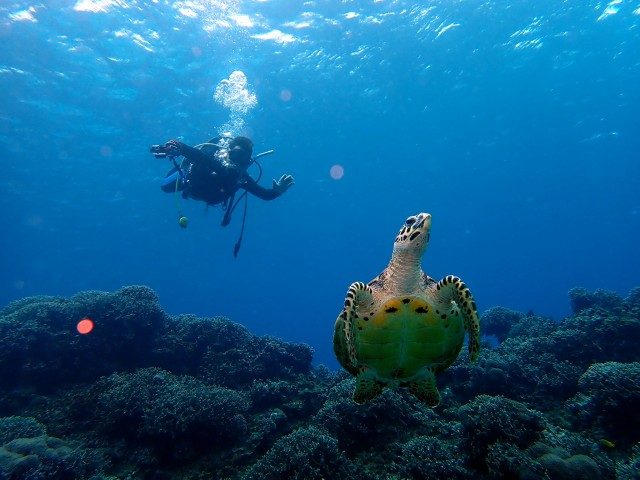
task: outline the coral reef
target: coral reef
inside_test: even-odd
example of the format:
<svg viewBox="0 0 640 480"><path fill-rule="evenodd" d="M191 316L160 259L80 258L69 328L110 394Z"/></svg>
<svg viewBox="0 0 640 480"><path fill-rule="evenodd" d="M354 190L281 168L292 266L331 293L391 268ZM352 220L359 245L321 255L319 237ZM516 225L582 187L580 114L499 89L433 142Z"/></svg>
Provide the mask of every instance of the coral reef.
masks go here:
<svg viewBox="0 0 640 480"><path fill-rule="evenodd" d="M568 407L574 414L574 419L577 426L591 431L592 436L602 438L616 444L629 446L640 440L640 416L636 412L640 412L640 362L626 363L608 362L591 365L578 381L578 394L568 402Z"/></svg>
<svg viewBox="0 0 640 480"><path fill-rule="evenodd" d="M470 365L463 361L457 363L441 375L442 382L450 385L458 401L467 401L480 394L501 395L543 410L558 408L576 393L580 376L594 363L612 361L625 363L638 360L637 342L640 337L640 319L633 303L628 301L612 302L608 300L616 296L607 292L588 295L603 305L611 305L615 312L597 308L582 309L579 313L558 322L530 315L522 316L519 322L512 325L506 334L502 334L503 341L494 349L485 347L477 364Z"/></svg>
<svg viewBox="0 0 640 480"><path fill-rule="evenodd" d="M640 442L633 447L631 454L628 458L624 458L619 461L616 466L616 478L620 480L640 480Z"/></svg>
<svg viewBox="0 0 640 480"><path fill-rule="evenodd" d="M462 441L454 437L449 440L442 439L437 436L415 436L404 444L398 454L398 475L402 478L420 479L435 478L443 478L454 480L472 478L472 473L465 465L465 456L460 454L463 450Z"/></svg>
<svg viewBox="0 0 640 480"><path fill-rule="evenodd" d="M114 374L98 381L92 389L81 401L87 410L92 406L95 417L91 419L95 427L111 437L135 439L139 444L147 445L159 451L164 459L184 460L204 449L208 450L228 448L240 440L247 432L247 424L243 413L248 409L248 403L244 396L227 388L208 385L194 378L186 376L176 376L157 368L147 368L128 374Z"/></svg>
<svg viewBox="0 0 640 480"><path fill-rule="evenodd" d="M480 395L460 409L460 416L463 427L463 433L465 440L465 449L468 453L472 465L481 471L487 471L486 458L489 450L498 443L504 443L516 448L523 450L539 439L544 426L543 415L539 412L531 410L521 403L497 396Z"/></svg>
<svg viewBox="0 0 640 480"><path fill-rule="evenodd" d="M242 480L278 480L282 479L303 480L321 480L326 478L350 480L364 479L365 478L338 447L338 442L332 437L324 433L316 427L309 427L301 428L288 435L283 437L271 448L267 454L250 467L242 477Z"/></svg>
<svg viewBox="0 0 640 480"><path fill-rule="evenodd" d="M61 439L47 436L45 427L33 418L12 416L0 418L0 478L15 479L46 479L53 478L76 479L84 479L98 473L109 464L99 453L83 448L77 444L71 444Z"/></svg>
<svg viewBox="0 0 640 480"><path fill-rule="evenodd" d="M223 317L169 316L161 308L153 290L135 285L113 293L85 292L69 298L35 297L14 301L0 312L0 479L103 479L114 478L167 479L231 479L471 479L639 479L640 440L640 406L640 287L624 298L610 292L574 289L569 293L574 315L559 321L494 306L482 315L483 333L494 338L485 342L477 364L469 364L466 352L438 378L443 400L437 409L428 408L403 389L386 389L379 397L361 406L351 400L354 379L348 374L312 365L311 347L254 335L241 325ZM76 323L87 316L93 320L95 329L85 336L76 331Z"/></svg>
<svg viewBox="0 0 640 480"><path fill-rule="evenodd" d="M523 316L521 313L501 307L492 307L483 313L481 319L482 331L484 335L494 335L501 343L507 337L512 326L520 322Z"/></svg>
<svg viewBox="0 0 640 480"><path fill-rule="evenodd" d="M38 437L44 435L46 431L45 426L32 417L11 416L0 418L0 446L19 438L27 438Z"/></svg>
<svg viewBox="0 0 640 480"><path fill-rule="evenodd" d="M0 349L0 386L7 388L25 385L44 392L67 385L92 381L105 374L152 365L153 359L149 354L153 340L166 317L158 303L156 294L147 287L133 286L124 288L115 293L85 292L68 299L53 297L35 297L12 303L1 311L0 332L4 348ZM95 328L91 335L79 335L75 327L80 320L87 317L93 320Z"/></svg>
<svg viewBox="0 0 640 480"><path fill-rule="evenodd" d="M587 309L595 309L595 308L614 312L618 310L622 307L623 301L622 297L613 292L609 292L604 290L596 290L595 292L591 292L583 288L574 288L569 291L570 304L574 313L577 314Z"/></svg>

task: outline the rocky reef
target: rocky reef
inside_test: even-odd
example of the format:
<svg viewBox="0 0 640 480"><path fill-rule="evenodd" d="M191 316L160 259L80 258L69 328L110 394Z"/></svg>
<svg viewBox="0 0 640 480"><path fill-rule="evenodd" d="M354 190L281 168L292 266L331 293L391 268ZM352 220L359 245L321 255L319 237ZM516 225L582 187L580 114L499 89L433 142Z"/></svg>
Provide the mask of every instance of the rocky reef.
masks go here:
<svg viewBox="0 0 640 480"><path fill-rule="evenodd" d="M634 289L625 299L611 292L574 289L568 295L574 314L560 321L495 307L482 314L482 333L493 337L484 343L478 363L470 364L465 354L438 378L443 400L436 409L427 408L402 389L389 390L364 406L352 402L353 378L312 364L312 348L270 337L257 337L241 325L223 317L167 316L153 291L143 286L130 286L113 293L84 292L70 298L31 297L10 303L0 313L0 479L252 479L497 479L640 479L640 289ZM83 336L75 329L79 319L91 318L95 330Z"/></svg>

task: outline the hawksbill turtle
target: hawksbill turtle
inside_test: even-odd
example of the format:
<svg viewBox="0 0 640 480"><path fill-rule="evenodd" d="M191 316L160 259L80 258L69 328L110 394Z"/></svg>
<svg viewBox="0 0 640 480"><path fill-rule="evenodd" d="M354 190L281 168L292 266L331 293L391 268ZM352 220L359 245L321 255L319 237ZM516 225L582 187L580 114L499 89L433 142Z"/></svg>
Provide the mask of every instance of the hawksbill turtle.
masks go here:
<svg viewBox="0 0 640 480"><path fill-rule="evenodd" d="M385 386L406 386L419 400L432 407L439 405L440 397L436 383L435 375L449 367L456 359L462 347L466 330L469 336L468 346L471 362L477 359L480 346L480 328L475 302L470 291L460 278L450 274L437 282L421 270L421 259L430 238L431 216L427 212L408 217L396 237L390 262L381 274L368 283L353 282L348 289L342 311L335 322L333 343L336 356L343 368L357 378L353 398L356 403L363 403L378 396Z"/></svg>

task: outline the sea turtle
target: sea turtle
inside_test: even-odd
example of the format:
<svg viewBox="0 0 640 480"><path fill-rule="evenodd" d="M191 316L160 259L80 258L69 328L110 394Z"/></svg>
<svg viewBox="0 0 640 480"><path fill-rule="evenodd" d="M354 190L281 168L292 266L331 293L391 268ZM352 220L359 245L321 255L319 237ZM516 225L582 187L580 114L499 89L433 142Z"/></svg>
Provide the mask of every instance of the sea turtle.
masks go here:
<svg viewBox="0 0 640 480"><path fill-rule="evenodd" d="M334 350L340 364L357 379L353 398L356 403L363 403L379 395L385 386L408 386L411 392L423 402L432 407L439 403L440 397L434 376L454 363L462 347L466 330L469 335L468 347L471 361L475 361L479 352L479 322L475 302L469 290L460 278L450 275L437 282L421 270L421 258L429 241L431 225L431 214L421 213L406 219L395 240L392 256L387 268L369 283L353 282L348 289L343 308L334 325Z"/></svg>

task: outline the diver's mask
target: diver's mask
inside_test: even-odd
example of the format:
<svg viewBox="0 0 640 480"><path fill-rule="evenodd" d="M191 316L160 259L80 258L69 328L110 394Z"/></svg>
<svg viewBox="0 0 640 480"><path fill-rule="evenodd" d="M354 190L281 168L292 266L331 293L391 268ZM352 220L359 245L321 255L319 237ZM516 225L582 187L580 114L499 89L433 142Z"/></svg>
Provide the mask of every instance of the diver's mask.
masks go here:
<svg viewBox="0 0 640 480"><path fill-rule="evenodd" d="M251 152L249 152L245 149L238 145L229 147L228 154L229 160L236 165L241 166L248 166L251 161Z"/></svg>

